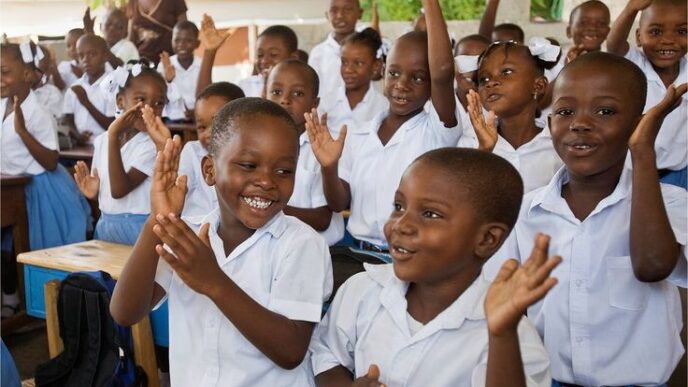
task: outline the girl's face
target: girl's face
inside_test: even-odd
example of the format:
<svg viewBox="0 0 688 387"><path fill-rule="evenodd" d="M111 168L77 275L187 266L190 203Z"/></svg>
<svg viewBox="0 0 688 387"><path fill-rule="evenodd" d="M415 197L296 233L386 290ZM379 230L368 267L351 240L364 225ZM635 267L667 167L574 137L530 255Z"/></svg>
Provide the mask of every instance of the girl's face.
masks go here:
<svg viewBox="0 0 688 387"><path fill-rule="evenodd" d="M417 113L423 107L430 97L430 74L426 48L418 45L416 41L409 39L401 39L396 42L387 59L384 84L384 92L390 103L390 113L401 116Z"/></svg>
<svg viewBox="0 0 688 387"><path fill-rule="evenodd" d="M370 48L362 44L348 43L342 46L341 69L341 75L344 81L347 90L356 90L368 87L374 75L379 74L382 65L380 60L375 57Z"/></svg>
<svg viewBox="0 0 688 387"><path fill-rule="evenodd" d="M164 107L166 103L166 86L159 80L150 75L139 75L137 78L130 79L129 83L125 89L117 95L117 105L119 109L126 110L142 101L144 105L149 105L153 110L156 116L161 116ZM146 127L143 121L141 111L139 111L137 117L134 128L145 133Z"/></svg>
<svg viewBox="0 0 688 387"><path fill-rule="evenodd" d="M539 96L543 93L547 85L546 78L537 72L536 64L525 46L514 45L496 47L482 59L478 73L478 90L483 106L488 110L494 111L496 115L502 117L516 115L527 109L536 109L537 105L535 95Z"/></svg>
<svg viewBox="0 0 688 387"><path fill-rule="evenodd" d="M0 97L5 98L14 96L20 94L24 90L28 89L29 85L29 81L31 74L31 70L15 55L8 53L8 50L4 50L0 55Z"/></svg>
<svg viewBox="0 0 688 387"><path fill-rule="evenodd" d="M65 42L67 50L67 53L70 59L74 60L78 60L78 56L77 54L76 43L80 37L81 36L74 33L69 33L65 38Z"/></svg>

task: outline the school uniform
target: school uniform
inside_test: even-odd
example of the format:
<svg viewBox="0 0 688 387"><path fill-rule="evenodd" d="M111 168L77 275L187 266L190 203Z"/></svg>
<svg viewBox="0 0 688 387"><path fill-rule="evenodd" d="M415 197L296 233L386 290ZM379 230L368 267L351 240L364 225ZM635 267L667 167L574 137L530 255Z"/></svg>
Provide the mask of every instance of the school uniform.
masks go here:
<svg viewBox="0 0 688 387"><path fill-rule="evenodd" d="M529 192L537 188L547 185L556 172L560 169L563 163L554 149L549 128L545 125L543 128L532 140L516 149L505 139L499 134L493 153L504 158L512 164L519 172L523 180L525 193ZM474 128L470 128L472 129L464 131L464 134L459 141L457 146L467 148L478 148L479 144ZM543 125L544 123L537 120L536 124Z"/></svg>
<svg viewBox="0 0 688 387"><path fill-rule="evenodd" d="M348 130L354 130L358 127L361 127L371 120L380 112L388 109L389 103L386 97L376 90L372 82L363 99L352 109L347 98L345 85L342 83L338 88L336 94L323 96L318 110L320 115L327 112L327 120L329 129L334 138L338 136L342 126L347 125Z"/></svg>
<svg viewBox="0 0 688 387"><path fill-rule="evenodd" d="M320 82L320 89L319 96L326 97L336 92L337 89L344 84L341 74L341 46L334 38L334 33L330 32L324 41L315 46L311 51L309 56L308 63L318 74Z"/></svg>
<svg viewBox="0 0 688 387"><path fill-rule="evenodd" d="M176 89L174 95L178 98L168 101L163 112L163 116L173 120L183 120L187 119L185 112L187 110L194 110L196 99L196 90L202 61L200 58L194 57L190 66L186 69L179 63L177 55L170 56L170 61L175 69L175 76L172 82L168 83L168 88L172 88ZM156 70L164 76L164 67L162 63L159 63Z"/></svg>
<svg viewBox="0 0 688 387"><path fill-rule="evenodd" d="M32 155L15 130L14 123L15 113L11 112L2 122L2 130L0 134L1 153L0 162L0 173L11 175L32 174L32 180L25 188L26 206L29 228L29 242L32 250L40 249L84 241L91 208L80 193L73 179L60 164L54 171L46 171ZM31 135L47 149L57 151L58 147L55 118L40 104L34 92L30 91L26 99L20 104L25 122L25 126ZM3 110L7 108L8 98L2 98L0 102L0 106Z"/></svg>
<svg viewBox="0 0 688 387"><path fill-rule="evenodd" d="M686 261L687 211L685 190L662 183L661 188L670 223L681 249L678 265L669 278L653 283L640 282L634 275L630 255L630 223L632 184L632 171L625 167L614 191L600 202L590 215L582 222L575 218L561 193L569 177L566 168L561 168L548 185L524 196L519 219L513 231L498 253L484 267L487 278L494 278L504 260L514 257L522 262L530 255L536 234L543 231L552 233L549 245L549 255L562 255L563 261L551 274L560 281L543 299L528 309L528 313L543 339L551 359L552 377L561 382L589 386L655 385L665 383L671 375L684 352L680 334L682 325L681 306L677 286L686 287L687 267Z"/></svg>
<svg viewBox="0 0 688 387"><path fill-rule="evenodd" d="M44 107L56 119L60 119L63 114L63 94L57 87L49 83L47 83L33 90L40 105Z"/></svg>
<svg viewBox="0 0 688 387"><path fill-rule="evenodd" d="M294 189L288 205L295 207L309 209L327 206L327 202L324 194L321 170L321 167L312 151L311 144L305 132L299 137L300 149L295 176ZM342 239L344 235L344 221L341 213L332 213L330 224L326 230L319 234L325 238L329 246L334 245Z"/></svg>
<svg viewBox="0 0 688 387"><path fill-rule="evenodd" d="M66 92L64 97L63 114L73 114L74 118L74 123L79 133L83 133L87 131L93 132L90 141L92 143L95 137L105 132L107 128L103 128L91 115L85 107L80 103L75 94L70 88ZM107 68L102 76L92 84L89 83L89 77L86 73L71 86L77 85L81 86L84 90L90 102L103 114L108 117L114 117L116 104L114 100L104 92L99 84L104 80L108 73Z"/></svg>
<svg viewBox="0 0 688 387"><path fill-rule="evenodd" d="M383 231L383 227L393 208L394 194L398 187L403 172L417 157L428 151L442 147L455 146L461 134L460 123L451 128L446 128L433 107L430 112L422 111L404 123L384 146L381 142L377 133L383 120L389 113L388 109L381 112L365 125L359 128L348 131L343 154L339 164L339 177L349 184L351 193L351 213L347 228L354 238L386 249L386 242Z"/></svg>
<svg viewBox="0 0 688 387"><path fill-rule="evenodd" d="M222 239L217 234L220 214L218 209L203 218L185 218L196 233L203 223L210 223L209 236L210 244L220 269L254 300L264 307L289 319L316 323L320 321L323 300L327 300L332 288L332 269L327 244L312 229L296 218L279 213L226 256ZM171 385L207 387L212 386L314 386L308 353L300 365L291 370L280 368L251 343L243 335L209 298L190 289L163 259L159 259L155 280L165 291L168 299L170 338L169 354Z"/></svg>
<svg viewBox="0 0 688 387"><path fill-rule="evenodd" d="M262 97L262 94L264 86L264 79L262 75L258 74L256 75L252 75L246 78L242 79L237 82L237 86L241 88L245 95L245 97Z"/></svg>
<svg viewBox="0 0 688 387"><path fill-rule="evenodd" d="M133 245L137 238L144 223L150 212L150 195L153 173L157 151L155 145L147 133L139 132L120 149L123 166L125 171L135 168L148 176L142 183L123 198L116 199L111 196L111 183L109 177L108 134L104 133L95 138L92 168L97 168L100 178L100 183L98 199L101 216L96 226L94 238L124 244Z"/></svg>
<svg viewBox="0 0 688 387"><path fill-rule="evenodd" d="M655 149L657 156L657 168L667 173L674 171L677 176L673 180L670 176L665 182L686 188L686 168L688 161L688 137L685 132L688 124L688 96L684 95L678 108L666 116L655 142ZM647 58L641 50L635 47L630 47L625 57L640 67L647 77L647 97L644 112L646 112L660 102L666 94L667 89ZM688 81L688 72L686 68L687 59L684 57L680 59L680 73L672 85L677 86Z"/></svg>
<svg viewBox="0 0 688 387"><path fill-rule="evenodd" d="M407 311L406 293L409 285L394 276L393 265L364 265L366 272L359 273L346 281L338 291L332 304L323 320L316 328L310 346L313 370L316 375L338 366L343 366L353 373L354 378L363 377L371 364L377 364L380 370L380 382L390 386L425 386L429 383L433 386L485 386L488 356L488 332L483 303L490 283L479 277L449 306L431 321L424 325L414 320ZM527 385L549 387L551 382L548 356L535 328L527 318L523 317L517 327Z"/></svg>
<svg viewBox="0 0 688 387"><path fill-rule="evenodd" d="M72 66L79 67L77 60L67 60L65 61L61 61L58 65L58 71L65 85L65 92L80 78L76 76L72 70Z"/></svg>
<svg viewBox="0 0 688 387"><path fill-rule="evenodd" d="M179 168L178 175L187 175L187 192L182 216L203 216L208 214L218 207L218 201L214 186L207 186L202 173L201 166L202 159L208 154L208 150L203 147L199 141L190 141L185 144L180 156Z"/></svg>
<svg viewBox="0 0 688 387"><path fill-rule="evenodd" d="M139 61L140 57L137 47L129 40L125 38L120 40L110 48L110 51L126 65L129 61Z"/></svg>

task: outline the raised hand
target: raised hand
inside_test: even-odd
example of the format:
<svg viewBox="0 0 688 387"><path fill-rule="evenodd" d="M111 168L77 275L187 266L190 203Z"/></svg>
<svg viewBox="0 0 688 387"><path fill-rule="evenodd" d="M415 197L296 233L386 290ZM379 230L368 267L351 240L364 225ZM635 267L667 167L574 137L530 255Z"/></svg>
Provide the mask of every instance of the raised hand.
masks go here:
<svg viewBox="0 0 688 387"><path fill-rule="evenodd" d="M90 7L87 7L86 11L84 13L82 20L83 20L84 30L87 33L94 34L95 17L91 18L90 9Z"/></svg>
<svg viewBox="0 0 688 387"><path fill-rule="evenodd" d="M578 45L570 48L566 55L565 64L569 63L579 56L587 53L588 51L582 46L584 45Z"/></svg>
<svg viewBox="0 0 688 387"><path fill-rule="evenodd" d="M556 278L550 277L550 273L561 261L561 257L555 256L548 259L549 236L542 234L537 234L535 244L528 260L521 267L515 259L511 259L505 262L487 292L484 307L490 334L498 335L503 334L515 329L528 307L544 297L549 290L558 283Z"/></svg>
<svg viewBox="0 0 688 387"><path fill-rule="evenodd" d="M125 111L111 123L108 129L109 136L114 136L118 138L122 131L125 129L133 127L139 118L139 111L143 106L143 102L140 101Z"/></svg>
<svg viewBox="0 0 688 387"><path fill-rule="evenodd" d="M19 99L17 96L14 96L13 99L14 124L15 131L18 135L23 132L27 132L27 129L25 125L25 120Z"/></svg>
<svg viewBox="0 0 688 387"><path fill-rule="evenodd" d="M380 372L378 366L372 363L369 367L368 373L364 376L357 379L352 382L352 387L384 387L385 385L379 382Z"/></svg>
<svg viewBox="0 0 688 387"><path fill-rule="evenodd" d="M653 0L630 0L627 6L637 11L641 11L648 7L652 4Z"/></svg>
<svg viewBox="0 0 688 387"><path fill-rule="evenodd" d="M155 167L152 179L151 194L151 214L156 215L161 214L166 216L171 213L180 214L183 208L185 197L187 190L187 175L178 176L179 160L182 146L180 137L175 135L173 139L167 139L162 151L158 151Z"/></svg>
<svg viewBox="0 0 688 387"><path fill-rule="evenodd" d="M142 117L147 129L147 132L155 144L158 151L163 151L166 141L171 138L171 133L169 129L162 121L161 117L156 115L154 110L147 104L142 107Z"/></svg>
<svg viewBox="0 0 688 387"><path fill-rule="evenodd" d="M306 128L313 152L321 166L325 168L334 166L342 156L347 129L346 125L342 126L339 137L335 140L331 135L327 126L327 115L326 113L319 119L317 111L314 107L310 113L303 113L306 120Z"/></svg>
<svg viewBox="0 0 688 387"><path fill-rule="evenodd" d="M86 92L82 86L78 85L73 85L75 86L71 86L71 89L74 93L77 99L81 104L85 106L88 100L88 96Z"/></svg>
<svg viewBox="0 0 688 387"><path fill-rule="evenodd" d="M381 34L379 22L379 17L378 6L376 0L372 0L371 3L371 28L375 29L379 34Z"/></svg>
<svg viewBox="0 0 688 387"><path fill-rule="evenodd" d="M490 111L486 120L484 116L481 102L477 93L473 90L469 90L467 97L468 103L468 107L467 111L476 134L479 144L479 149L490 152L492 152L498 140L498 133L496 125L496 117L494 112Z"/></svg>
<svg viewBox="0 0 688 387"><path fill-rule="evenodd" d="M686 92L688 87L688 83L683 83L677 87L670 85L664 97L660 102L645 113L637 125L629 140L629 147L632 153L641 150L645 151L654 150L655 141L665 117L680 105L683 96Z"/></svg>
<svg viewBox="0 0 688 387"><path fill-rule="evenodd" d="M85 162L80 160L75 166L74 171L75 171L74 176L79 191L87 198L92 200L96 199L99 191L100 179L97 169L94 166L92 175L89 171Z"/></svg>
<svg viewBox="0 0 688 387"><path fill-rule="evenodd" d="M201 24L200 37L203 47L207 50L216 50L224 43L226 39L234 33L237 29L231 29L224 32L219 32L216 28L213 20L208 14L204 14Z"/></svg>
<svg viewBox="0 0 688 387"><path fill-rule="evenodd" d="M165 50L159 55L164 71L164 77L168 83L173 81L176 75L176 70L172 64L170 60L170 56Z"/></svg>

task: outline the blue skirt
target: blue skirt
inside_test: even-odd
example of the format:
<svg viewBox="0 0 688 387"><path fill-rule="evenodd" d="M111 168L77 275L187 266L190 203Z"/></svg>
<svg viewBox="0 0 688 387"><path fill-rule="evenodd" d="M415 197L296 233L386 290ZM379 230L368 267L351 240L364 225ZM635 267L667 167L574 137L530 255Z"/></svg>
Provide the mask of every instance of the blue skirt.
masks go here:
<svg viewBox="0 0 688 387"><path fill-rule="evenodd" d="M58 164L57 169L53 171L49 171L33 176L32 180L25 188L26 203L29 231L29 241L31 250L35 250L58 246L85 241L87 228L90 221L90 206L86 199L79 191L73 179L64 167Z"/></svg>
<svg viewBox="0 0 688 387"><path fill-rule="evenodd" d="M667 173L661 173L660 182L673 185L680 187L684 189L688 189L688 167L684 167L684 168L680 170L664 171Z"/></svg>
<svg viewBox="0 0 688 387"><path fill-rule="evenodd" d="M101 216L96 226L94 239L129 245L134 245L149 214L131 214L127 213L115 214L108 214L101 211Z"/></svg>

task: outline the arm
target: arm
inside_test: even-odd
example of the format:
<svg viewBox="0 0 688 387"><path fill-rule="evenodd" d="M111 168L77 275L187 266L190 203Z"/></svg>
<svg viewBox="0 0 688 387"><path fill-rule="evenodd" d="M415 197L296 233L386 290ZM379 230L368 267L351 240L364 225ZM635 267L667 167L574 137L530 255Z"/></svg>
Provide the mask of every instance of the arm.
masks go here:
<svg viewBox="0 0 688 387"><path fill-rule="evenodd" d="M609 33L606 41L607 51L614 54L623 56L629 51L629 45L627 41L628 37L637 13L648 7L651 4L652 0L630 0L621 13L614 22Z"/></svg>
<svg viewBox="0 0 688 387"><path fill-rule="evenodd" d="M655 140L664 119L681 101L683 95L686 91L687 84L683 84L677 88L670 86L664 99L645 114L637 126L629 142L633 168L630 238L631 261L637 280L645 282L656 282L667 278L675 268L680 254L680 248L671 227L662 196L656 167Z"/></svg>
<svg viewBox="0 0 688 387"><path fill-rule="evenodd" d="M483 36L484 36L492 41L492 33L494 29L496 17L497 12L499 4L499 0L488 0L486 6L485 10L481 18L478 33Z"/></svg>
<svg viewBox="0 0 688 387"><path fill-rule="evenodd" d="M456 103L453 85L454 77L454 60L446 24L439 4L437 0L423 0L422 4L425 10L428 39L428 55L431 83L431 101L440 119L446 127L451 128L456 126L458 122L456 116Z"/></svg>
<svg viewBox="0 0 688 387"><path fill-rule="evenodd" d="M212 83L212 69L215 59L216 54L218 49L233 32L232 30L221 33L216 29L213 19L205 13L201 23L200 38L204 51L202 61L196 92L197 95L207 86Z"/></svg>
<svg viewBox="0 0 688 387"><path fill-rule="evenodd" d="M142 183L148 176L134 167L125 172L120 149L120 140L121 132L124 128L131 127L143 103L139 102L125 112L112 123L107 133L108 137L108 174L111 185L111 195L116 199L122 198L128 194Z"/></svg>
<svg viewBox="0 0 688 387"><path fill-rule="evenodd" d="M103 129L107 130L110 125L114 121L114 117L109 117L105 115L97 108L92 104L87 95L84 89L80 85L71 86L71 90L75 93L77 99L82 105Z"/></svg>
<svg viewBox="0 0 688 387"><path fill-rule="evenodd" d="M378 7L376 1L377 0L372 0L371 3L371 20L370 27L377 31L380 36L382 36L380 28L379 18Z"/></svg>
<svg viewBox="0 0 688 387"><path fill-rule="evenodd" d="M298 218L310 226L317 231L321 232L325 231L329 227L332 215L332 211L326 206L315 208L302 208L290 206L285 206L284 213Z"/></svg>
<svg viewBox="0 0 688 387"><path fill-rule="evenodd" d="M25 121L18 97L14 96L14 127L16 132L23 142L32 156L41 166L47 170L52 171L56 169L59 157L58 151L49 149L43 146L26 128Z"/></svg>
<svg viewBox="0 0 688 387"><path fill-rule="evenodd" d="M109 49L106 54L107 58L107 62L114 68L116 68L119 66L123 65L124 63L121 59L116 56Z"/></svg>
<svg viewBox="0 0 688 387"><path fill-rule="evenodd" d="M317 387L384 387L385 385L379 382L380 375L380 371L377 365L371 364L366 375L353 380L353 376L349 370L342 366L338 366L316 375L315 379Z"/></svg>

